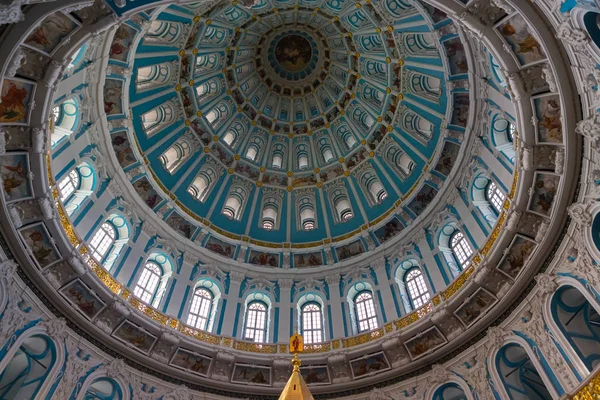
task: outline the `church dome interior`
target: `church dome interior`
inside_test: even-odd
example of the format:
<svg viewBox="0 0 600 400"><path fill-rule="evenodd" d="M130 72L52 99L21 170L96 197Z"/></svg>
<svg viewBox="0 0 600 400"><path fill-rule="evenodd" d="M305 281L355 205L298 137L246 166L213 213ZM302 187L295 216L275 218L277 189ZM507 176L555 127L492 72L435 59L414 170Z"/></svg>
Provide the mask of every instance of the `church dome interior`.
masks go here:
<svg viewBox="0 0 600 400"><path fill-rule="evenodd" d="M222 0L185 1L155 0L12 0L0 5L1 90L0 112L0 399L192 399L509 400L593 399L600 393L600 56L600 6L593 0Z"/></svg>

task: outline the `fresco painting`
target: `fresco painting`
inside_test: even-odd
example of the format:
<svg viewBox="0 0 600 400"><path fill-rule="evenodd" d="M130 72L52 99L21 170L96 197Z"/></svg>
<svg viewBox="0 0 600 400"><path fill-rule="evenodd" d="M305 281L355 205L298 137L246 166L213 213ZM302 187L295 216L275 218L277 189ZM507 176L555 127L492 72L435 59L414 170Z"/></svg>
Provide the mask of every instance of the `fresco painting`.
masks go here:
<svg viewBox="0 0 600 400"><path fill-rule="evenodd" d="M27 176L29 172L29 163L28 154L24 153L8 153L0 157L0 177L2 180L3 189L6 195L6 198L12 201L30 198L33 196L33 191L31 183Z"/></svg>
<svg viewBox="0 0 600 400"><path fill-rule="evenodd" d="M235 251L235 246L231 244L224 242L213 236L211 236L208 240L205 246L208 250L229 258L233 258Z"/></svg>
<svg viewBox="0 0 600 400"><path fill-rule="evenodd" d="M0 123L27 124L29 119L30 109L30 104L35 88L34 84L26 81L15 79L4 79L2 86L2 90L0 96Z"/></svg>
<svg viewBox="0 0 600 400"><path fill-rule="evenodd" d="M470 106L469 93L454 93L453 98L453 111L451 120L451 124L462 127L466 127L468 120Z"/></svg>
<svg viewBox="0 0 600 400"><path fill-rule="evenodd" d="M498 30L512 49L514 53L521 65L525 65L537 61L545 59L546 55L541 45L531 32L526 22L521 15L515 14L503 23L498 26Z"/></svg>
<svg viewBox="0 0 600 400"><path fill-rule="evenodd" d="M336 248L336 252L339 260L340 261L359 255L365 251L363 243L359 240L349 244Z"/></svg>
<svg viewBox="0 0 600 400"><path fill-rule="evenodd" d="M390 369L390 366L383 352L380 352L356 359L350 361L351 368L354 378L358 378L364 376L370 375Z"/></svg>
<svg viewBox="0 0 600 400"><path fill-rule="evenodd" d="M459 74L463 74L468 72L468 63L464 47L460 38L461 37L456 37L449 40L442 42L449 60L451 75Z"/></svg>
<svg viewBox="0 0 600 400"><path fill-rule="evenodd" d="M127 320L126 320L117 327L113 333L113 336L128 345L133 347L144 354L148 354L157 338L143 329Z"/></svg>
<svg viewBox="0 0 600 400"><path fill-rule="evenodd" d="M447 176L449 176L456 161L458 157L460 149L460 146L452 142L446 141L443 148L441 155L435 168L435 170Z"/></svg>
<svg viewBox="0 0 600 400"><path fill-rule="evenodd" d="M556 195L560 181L560 176L547 173L536 173L529 208L532 211L544 216L550 216L554 199Z"/></svg>
<svg viewBox="0 0 600 400"><path fill-rule="evenodd" d="M538 136L538 142L543 143L563 143L563 138L560 97L557 95L550 95L533 99L533 106L537 120Z"/></svg>
<svg viewBox="0 0 600 400"><path fill-rule="evenodd" d="M25 44L49 54L51 54L65 37L78 28L78 24L66 15L60 12L56 12L48 17L37 27L33 31L25 40Z"/></svg>
<svg viewBox="0 0 600 400"><path fill-rule="evenodd" d="M397 218L394 217L383 226L378 229L374 231L374 233L380 244L392 238L402 231L404 227Z"/></svg>
<svg viewBox="0 0 600 400"><path fill-rule="evenodd" d="M419 336L409 340L410 341L405 342L405 346L413 359L419 358L443 345L447 342L445 338L436 326L426 331Z"/></svg>
<svg viewBox="0 0 600 400"><path fill-rule="evenodd" d="M119 27L115 33L110 49L109 54L109 58L117 60L127 62L129 54L131 49L132 43L137 32L134 28L124 23L119 26Z"/></svg>
<svg viewBox="0 0 600 400"><path fill-rule="evenodd" d="M207 376L210 365L212 359L208 357L180 348L175 352L171 360L170 365L180 368L189 372L203 376Z"/></svg>
<svg viewBox="0 0 600 400"><path fill-rule="evenodd" d="M123 168L127 167L137 162L137 160L134 154L132 149L126 132L119 132L111 135L111 141L113 149L120 165Z"/></svg>
<svg viewBox="0 0 600 400"><path fill-rule="evenodd" d="M311 267L323 265L323 258L321 252L314 252L312 253L294 254L294 267L299 268L307 267Z"/></svg>
<svg viewBox="0 0 600 400"><path fill-rule="evenodd" d="M61 258L60 254L55 246L51 241L51 238L42 222L22 228L19 232L22 238L31 255L39 267L42 268L49 266Z"/></svg>
<svg viewBox="0 0 600 400"><path fill-rule="evenodd" d="M138 194L149 208L154 208L162 199L154 188L150 183L146 177L137 180L132 184L134 188Z"/></svg>
<svg viewBox="0 0 600 400"><path fill-rule="evenodd" d="M122 102L123 90L123 81L114 79L106 79L104 86L104 110L107 115L116 115L123 114Z"/></svg>
<svg viewBox="0 0 600 400"><path fill-rule="evenodd" d="M99 299L97 295L84 283L79 278L66 285L60 291L63 296L83 314L89 319L92 320L101 312L105 305L103 301Z"/></svg>
<svg viewBox="0 0 600 400"><path fill-rule="evenodd" d="M327 366L325 365L311 365L309 366L304 366L300 368L300 372L305 381L308 385L330 384L330 378Z"/></svg>
<svg viewBox="0 0 600 400"><path fill-rule="evenodd" d="M455 314L464 325L468 327L473 323L489 309L493 306L497 299L493 294L482 288L480 288L456 310Z"/></svg>
<svg viewBox="0 0 600 400"><path fill-rule="evenodd" d="M521 235L517 235L513 240L502 260L500 262L497 267L499 271L508 276L514 280L517 277L536 247L536 243L533 241Z"/></svg>
<svg viewBox="0 0 600 400"><path fill-rule="evenodd" d="M234 382L243 383L253 385L265 385L269 386L271 383L271 369L268 367L257 366L245 364L235 364L233 372L231 381Z"/></svg>
<svg viewBox="0 0 600 400"><path fill-rule="evenodd" d="M279 266L279 254L273 254L255 251L256 250L251 250L249 258L249 263L252 264L264 266L277 267Z"/></svg>
<svg viewBox="0 0 600 400"><path fill-rule="evenodd" d="M410 203L406 206L417 216L424 211L427 206L431 203L439 191L435 189L429 185L425 184Z"/></svg>
<svg viewBox="0 0 600 400"><path fill-rule="evenodd" d="M197 228L178 213L177 212L173 212L167 217L166 221L167 225L168 225L177 232L184 236L185 238L190 239Z"/></svg>

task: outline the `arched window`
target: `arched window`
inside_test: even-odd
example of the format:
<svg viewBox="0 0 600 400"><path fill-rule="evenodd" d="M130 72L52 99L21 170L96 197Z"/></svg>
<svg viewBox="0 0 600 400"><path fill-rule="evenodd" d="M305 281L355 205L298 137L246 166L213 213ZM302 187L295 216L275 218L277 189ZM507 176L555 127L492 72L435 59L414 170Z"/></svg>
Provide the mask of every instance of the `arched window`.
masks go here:
<svg viewBox="0 0 600 400"><path fill-rule="evenodd" d="M72 195L79 186L80 180L79 172L75 168L68 173L63 179L58 182L58 186L60 194L60 201L64 202Z"/></svg>
<svg viewBox="0 0 600 400"><path fill-rule="evenodd" d="M428 302L430 298L430 294L425 282L423 275L420 269L414 268L407 272L405 276L405 284L407 289L411 304L413 309L419 308Z"/></svg>
<svg viewBox="0 0 600 400"><path fill-rule="evenodd" d="M388 195L382 183L379 179L376 172L369 163L362 164L360 169L357 169L358 181L361 188L365 194L369 203L369 205L374 206L384 201Z"/></svg>
<svg viewBox="0 0 600 400"><path fill-rule="evenodd" d="M262 218L262 227L265 229L270 230L274 230L277 219L277 211L273 206L269 205L263 209Z"/></svg>
<svg viewBox="0 0 600 400"><path fill-rule="evenodd" d="M141 115L141 121L147 136L149 137L165 128L175 121L177 117L176 108L175 104L171 101L169 101Z"/></svg>
<svg viewBox="0 0 600 400"><path fill-rule="evenodd" d="M323 318L320 304L313 302L309 302L304 304L301 311L302 317L302 334L305 344L312 344L321 343L323 340Z"/></svg>
<svg viewBox="0 0 600 400"><path fill-rule="evenodd" d="M322 147L322 152L323 158L325 162L330 162L334 157L332 150L330 147Z"/></svg>
<svg viewBox="0 0 600 400"><path fill-rule="evenodd" d="M208 191L209 184L205 176L198 175L194 180L188 189L188 192L197 199L203 202L205 198Z"/></svg>
<svg viewBox="0 0 600 400"><path fill-rule="evenodd" d="M116 237L116 231L114 226L109 222L104 222L94 235L89 245L92 255L97 261L101 262L111 246L115 243Z"/></svg>
<svg viewBox="0 0 600 400"><path fill-rule="evenodd" d="M551 301L551 314L554 321L574 352L576 357L580 359L587 369L587 373L593 372L600 363L600 316L594 307L587 299L580 290L572 286L562 286L554 294Z"/></svg>
<svg viewBox="0 0 600 400"><path fill-rule="evenodd" d="M354 300L357 327L358 329L358 333L369 331L378 328L378 323L372 293L368 291L364 291L357 294Z"/></svg>
<svg viewBox="0 0 600 400"><path fill-rule="evenodd" d="M492 143L496 149L511 161L514 161L516 154L514 147L515 126L505 117L499 114L496 114L491 117L491 133Z"/></svg>
<svg viewBox="0 0 600 400"><path fill-rule="evenodd" d="M108 378L99 378L94 380L91 385L87 388L85 393L84 400L122 400L123 396L120 386L113 380Z"/></svg>
<svg viewBox="0 0 600 400"><path fill-rule="evenodd" d="M487 187L486 196L488 201L493 207L499 214L502 210L506 196L497 186L495 183L490 180Z"/></svg>
<svg viewBox="0 0 600 400"><path fill-rule="evenodd" d="M58 187L60 195L60 198L64 205L68 215L72 215L89 196L93 193L96 177L95 171L89 163L83 162L75 168L71 170L68 174L58 181Z"/></svg>
<svg viewBox="0 0 600 400"><path fill-rule="evenodd" d="M521 345L515 343L511 343L502 347L498 352L496 358L496 367L503 385L510 399L525 399L550 400L553 398L545 384L543 379L526 351Z"/></svg>
<svg viewBox="0 0 600 400"><path fill-rule="evenodd" d="M453 254L461 268L462 268L474 252L471 247L468 243L466 237L460 231L456 231L452 237L450 241L451 247Z"/></svg>
<svg viewBox="0 0 600 400"><path fill-rule="evenodd" d="M168 21L155 20L151 22L150 26L147 33L144 37L144 44L168 45L175 44L183 32L182 24Z"/></svg>
<svg viewBox="0 0 600 400"><path fill-rule="evenodd" d="M195 290L187 320L187 324L201 330L207 330L210 317L213 300L213 294L207 289L200 287Z"/></svg>
<svg viewBox="0 0 600 400"><path fill-rule="evenodd" d="M139 90L144 90L153 89L167 84L173 72L173 63L163 63L159 64L137 68L136 87Z"/></svg>
<svg viewBox="0 0 600 400"><path fill-rule="evenodd" d="M248 148L246 154L246 158L247 158L252 161L255 161L258 153L258 149L256 144L250 144Z"/></svg>
<svg viewBox="0 0 600 400"><path fill-rule="evenodd" d="M76 130L79 123L80 117L79 103L76 98L71 98L57 105L53 109L53 129L51 135L51 146L53 147L64 138L70 136Z"/></svg>
<svg viewBox="0 0 600 400"><path fill-rule="evenodd" d="M239 213L241 206L241 202L238 197L234 195L230 195L227 199L224 207L222 213L226 216L233 219L239 219Z"/></svg>
<svg viewBox="0 0 600 400"><path fill-rule="evenodd" d="M442 386L435 391L433 396L433 400L467 400L467 398L464 391L461 387L454 383L447 383Z"/></svg>
<svg viewBox="0 0 600 400"><path fill-rule="evenodd" d="M180 166L191 156L191 146L189 142L182 138L180 138L175 141L175 143L168 148L160 157L160 160L166 170L173 174L177 169Z"/></svg>
<svg viewBox="0 0 600 400"><path fill-rule="evenodd" d="M264 302L258 301L254 301L249 303L247 307L245 328L244 331L244 339L259 343L263 343L266 341L267 327L267 317L268 307Z"/></svg>
<svg viewBox="0 0 600 400"><path fill-rule="evenodd" d="M40 390L48 378L53 367L56 361L56 353L55 346L47 336L35 335L25 339L8 363L0 375L0 399L38 399Z"/></svg>
<svg viewBox="0 0 600 400"><path fill-rule="evenodd" d="M277 153L276 152L273 156L272 161L272 167L276 169L281 169L283 161L283 158L281 154Z"/></svg>
<svg viewBox="0 0 600 400"><path fill-rule="evenodd" d="M384 158L387 162L392 168L400 177L405 178L409 176L415 167L415 163L399 146L393 139L390 138L385 140L382 150L386 152L384 154Z"/></svg>
<svg viewBox="0 0 600 400"><path fill-rule="evenodd" d="M314 210L311 205L307 205L303 207L300 211L300 215L301 225L302 229L307 231L311 230L315 228L315 214Z"/></svg>
<svg viewBox="0 0 600 400"><path fill-rule="evenodd" d="M161 279L163 274L162 268L157 263L149 260L145 265L143 270L138 279L134 289L133 294L146 304L151 304L155 296Z"/></svg>

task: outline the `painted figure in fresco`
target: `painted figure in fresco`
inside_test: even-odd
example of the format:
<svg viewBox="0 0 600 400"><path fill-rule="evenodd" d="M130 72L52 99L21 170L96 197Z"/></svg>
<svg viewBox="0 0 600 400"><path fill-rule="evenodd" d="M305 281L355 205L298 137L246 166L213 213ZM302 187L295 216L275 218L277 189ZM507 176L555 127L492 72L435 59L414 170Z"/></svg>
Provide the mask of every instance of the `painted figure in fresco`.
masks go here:
<svg viewBox="0 0 600 400"><path fill-rule="evenodd" d="M551 209L556 192L556 188L554 185L554 180L548 180L547 182L541 179L536 182L536 191L538 192L537 196L536 205L542 209L547 214Z"/></svg>
<svg viewBox="0 0 600 400"><path fill-rule="evenodd" d="M44 236L42 232L38 231L34 231L29 234L29 238L32 244L31 249L36 260L41 261L43 260L53 252L53 249L46 245Z"/></svg>
<svg viewBox="0 0 600 400"><path fill-rule="evenodd" d="M312 50L309 42L301 36L297 35L288 35L279 40L275 48L275 57L283 68L289 71L299 71L305 68L312 56Z"/></svg>
<svg viewBox="0 0 600 400"><path fill-rule="evenodd" d="M317 370L310 368L304 377L306 383L308 384L315 383L320 383L324 380L320 378Z"/></svg>
<svg viewBox="0 0 600 400"><path fill-rule="evenodd" d="M87 301L84 295L79 288L73 287L68 289L70 299L87 315L90 316L94 316L97 310L96 306L96 302L92 300Z"/></svg>
<svg viewBox="0 0 600 400"><path fill-rule="evenodd" d="M506 259L509 266L502 269L511 276L516 277L524 265L525 262L533 248L534 243L527 241L519 245L513 247L510 252Z"/></svg>
<svg viewBox="0 0 600 400"><path fill-rule="evenodd" d="M502 34L507 37L511 36L515 36L515 42L518 46L517 53L521 54L526 53L534 53L539 54L541 53L541 49L540 45L537 41L532 35L528 33L521 39L517 39L518 35L517 29L511 24L509 23L502 27Z"/></svg>
<svg viewBox="0 0 600 400"><path fill-rule="evenodd" d="M7 194L10 194L12 190L21 186L25 182L25 178L26 172L21 161L16 166L8 165L4 165L1 167L8 171L3 171L2 177L4 189Z"/></svg>
<svg viewBox="0 0 600 400"><path fill-rule="evenodd" d="M551 99L546 103L544 108L542 111L543 119L539 122L539 126L545 128L547 132L548 139L552 139L556 141L562 141L562 134L561 111L560 105L556 99Z"/></svg>
<svg viewBox="0 0 600 400"><path fill-rule="evenodd" d="M25 107L26 109L25 101L28 97L28 93L27 89L18 87L13 82L7 82L8 88L1 96L0 109L0 118L6 122L11 122L18 121L25 118Z"/></svg>

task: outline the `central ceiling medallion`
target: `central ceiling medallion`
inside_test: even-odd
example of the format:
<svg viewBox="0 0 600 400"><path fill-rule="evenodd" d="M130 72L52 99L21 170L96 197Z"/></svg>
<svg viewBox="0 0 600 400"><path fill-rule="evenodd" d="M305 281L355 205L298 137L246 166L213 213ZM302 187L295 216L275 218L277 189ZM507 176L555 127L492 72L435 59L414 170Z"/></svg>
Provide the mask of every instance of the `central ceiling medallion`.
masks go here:
<svg viewBox="0 0 600 400"><path fill-rule="evenodd" d="M314 72L319 60L319 52L317 44L310 34L296 30L286 30L273 38L270 43L268 54L268 58L272 69L282 78L291 81L297 81L305 79Z"/></svg>
<svg viewBox="0 0 600 400"><path fill-rule="evenodd" d="M305 69L311 60L312 52L310 43L303 37L299 35L293 34L285 36L278 41L275 47L275 58L282 68L290 72L299 72Z"/></svg>

